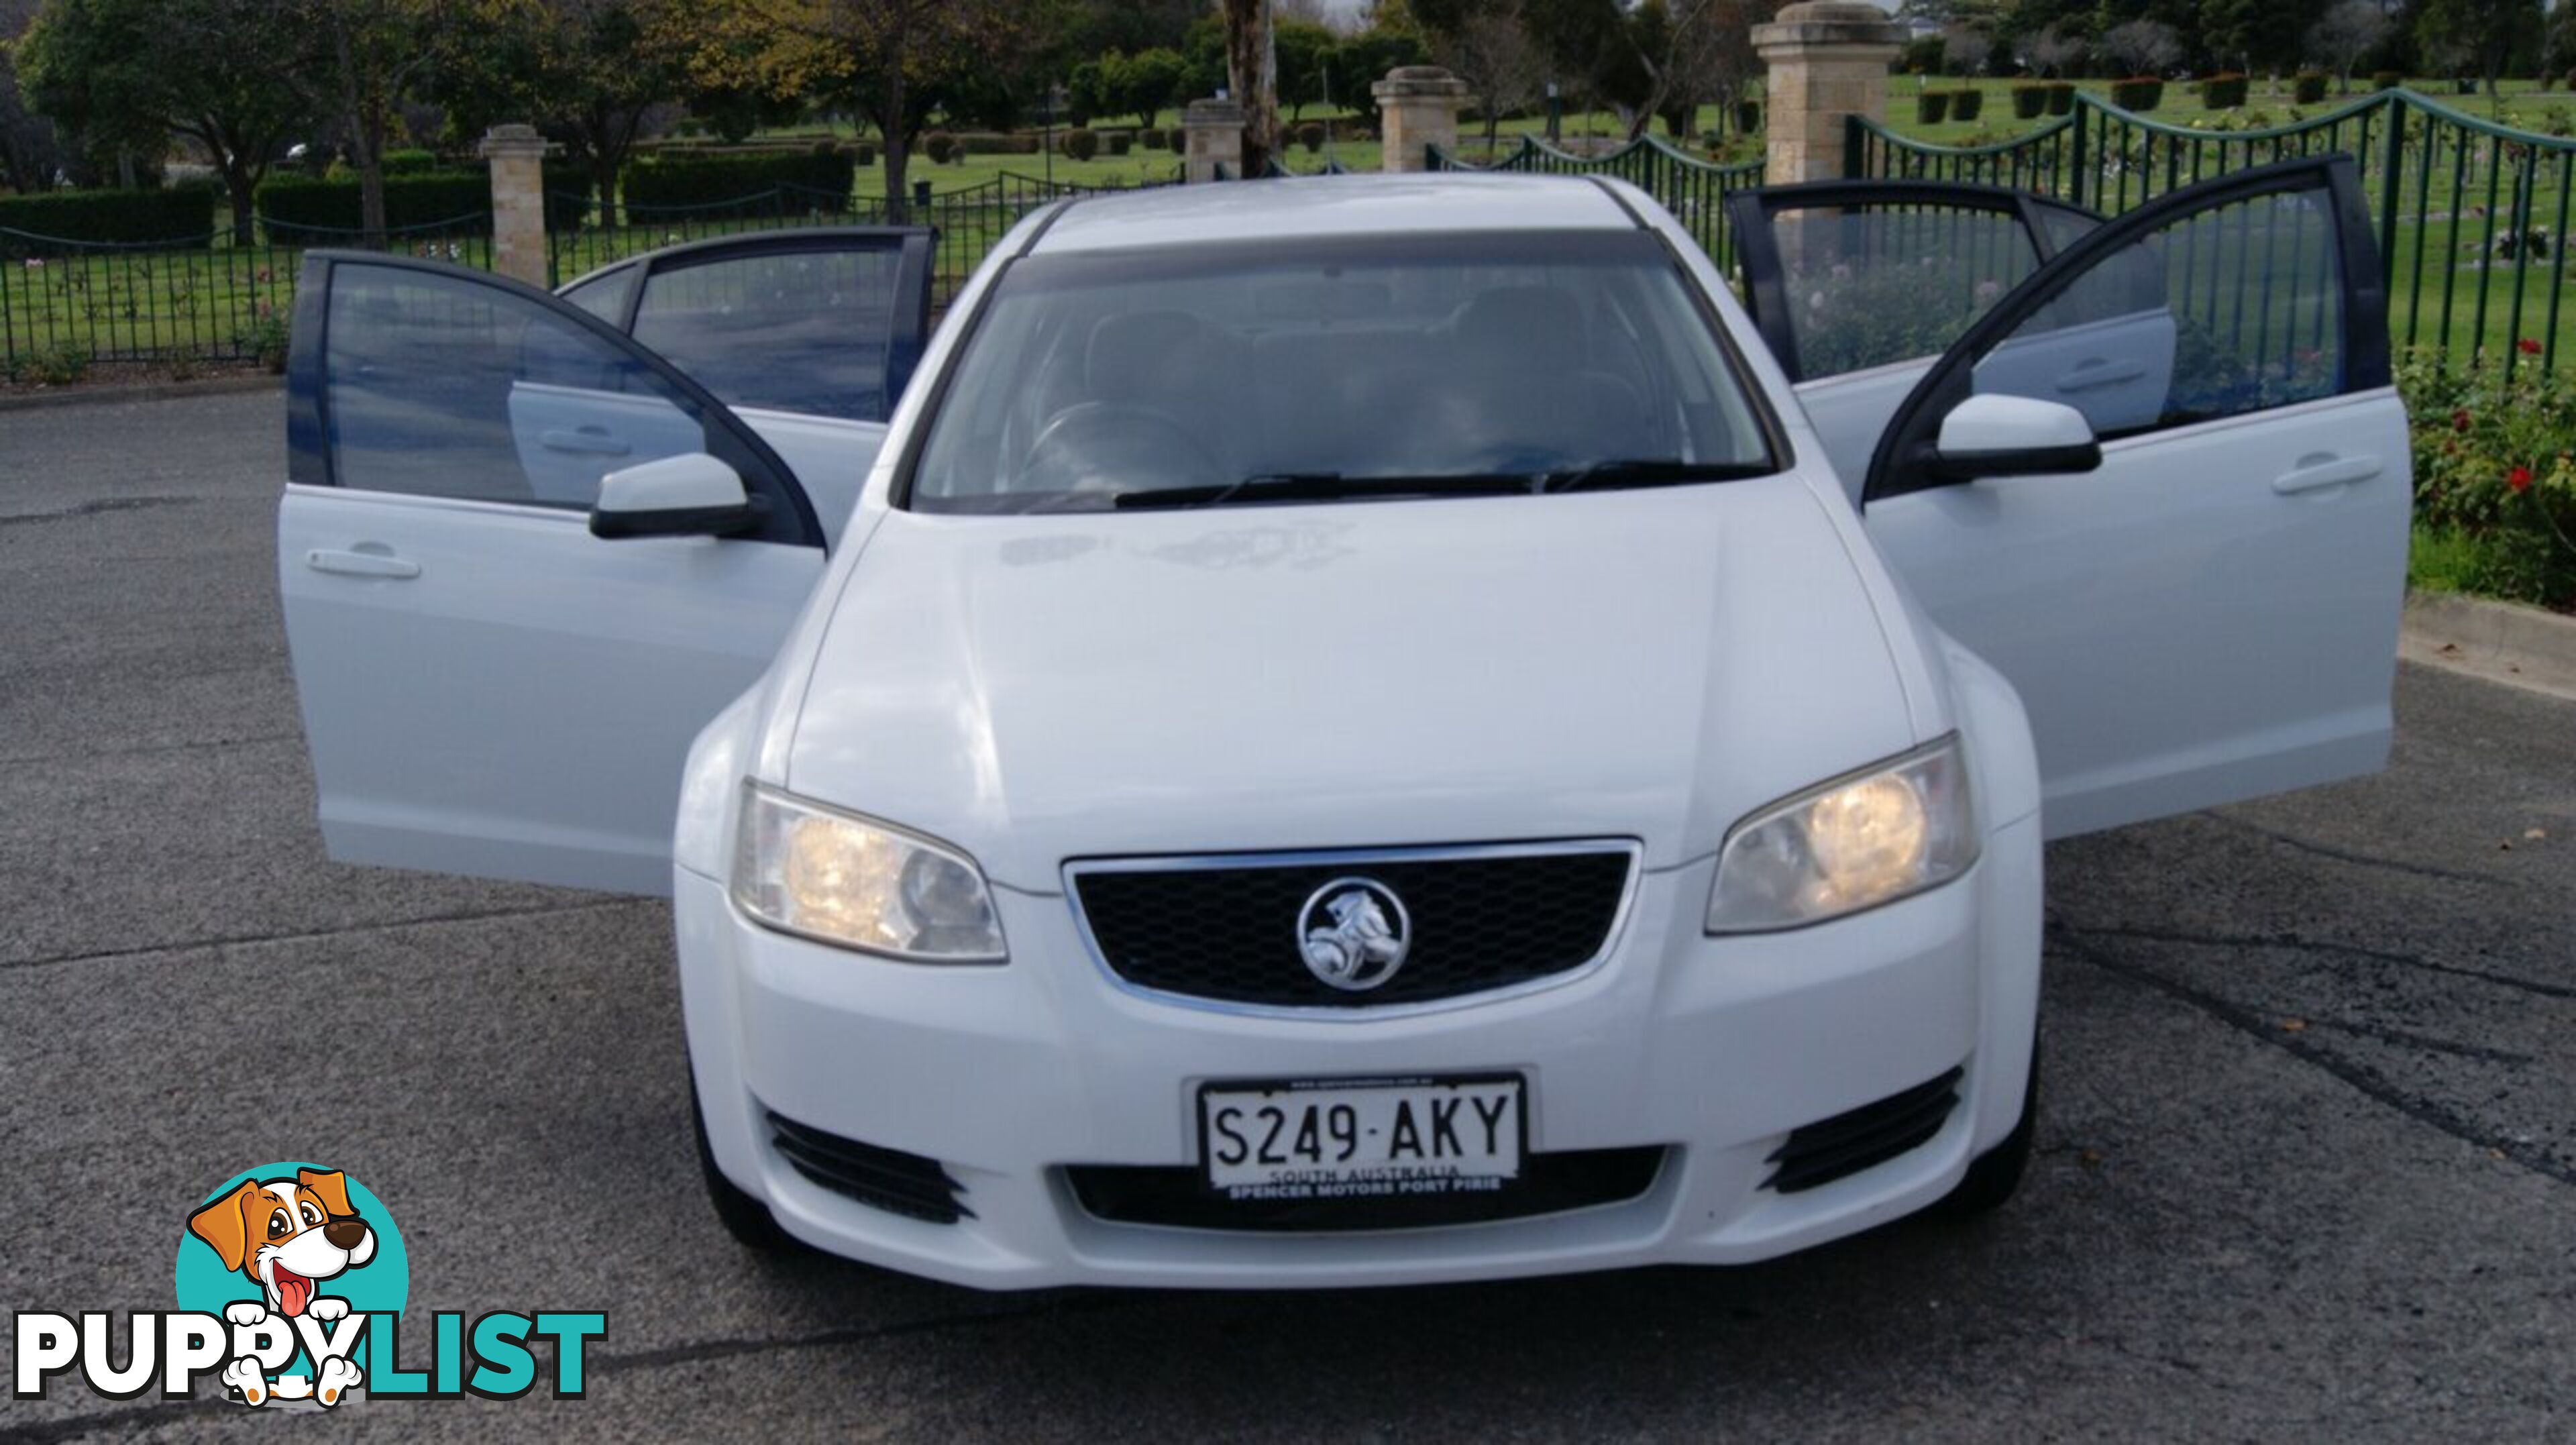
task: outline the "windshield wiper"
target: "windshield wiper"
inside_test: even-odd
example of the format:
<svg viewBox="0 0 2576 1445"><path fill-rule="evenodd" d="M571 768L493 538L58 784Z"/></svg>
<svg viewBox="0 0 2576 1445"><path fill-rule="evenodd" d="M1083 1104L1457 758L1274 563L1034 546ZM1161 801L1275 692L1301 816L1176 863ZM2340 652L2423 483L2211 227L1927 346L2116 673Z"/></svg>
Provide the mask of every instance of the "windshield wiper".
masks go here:
<svg viewBox="0 0 2576 1445"><path fill-rule="evenodd" d="M1147 489L1116 494L1113 504L1118 509L1174 508L1335 499L1366 496L1494 495L1530 492L1537 479L1528 474L1486 473L1345 476L1337 472L1263 473L1225 484Z"/></svg>
<svg viewBox="0 0 2576 1445"><path fill-rule="evenodd" d="M1677 459L1615 459L1544 473L1532 490L1547 493L1561 493L1597 488L1631 488L1743 479L1773 474L1779 468L1768 462L1688 462Z"/></svg>

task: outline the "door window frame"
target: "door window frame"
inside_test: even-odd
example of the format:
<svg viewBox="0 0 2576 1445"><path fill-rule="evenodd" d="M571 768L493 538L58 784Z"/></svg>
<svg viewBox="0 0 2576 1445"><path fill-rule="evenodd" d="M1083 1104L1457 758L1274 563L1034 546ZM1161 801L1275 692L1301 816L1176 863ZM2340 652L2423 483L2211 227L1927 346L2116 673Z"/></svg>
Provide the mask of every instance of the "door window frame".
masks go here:
<svg viewBox="0 0 2576 1445"><path fill-rule="evenodd" d="M2250 168L2169 193L2106 222L2059 252L1989 309L1930 369L1897 409L1878 441L1863 485L1862 504L1936 487L1965 484L1965 479L1939 476L1927 461L1942 418L1974 392L1974 365L2101 262L2191 213L2280 193L2323 190L2331 202L2340 285L2339 345L2343 348L2334 398L2384 389L2392 383L2386 288L2356 165L2349 155L2333 154L2298 158ZM2142 440L2200 425L2233 424L2257 411L2137 433Z"/></svg>
<svg viewBox="0 0 2576 1445"><path fill-rule="evenodd" d="M814 226L713 238L661 248L603 266L563 284L554 294L565 296L580 287L613 281L623 272L630 278L612 324L631 337L651 282L659 275L746 258L890 249L899 252L887 346L884 388L890 410L898 404L925 350L930 327L931 272L935 235L929 228L914 226Z"/></svg>
<svg viewBox="0 0 2576 1445"><path fill-rule="evenodd" d="M504 276L437 260L356 250L319 249L306 252L298 282L286 380L289 484L361 492L369 489L349 487L338 477L326 375L331 287L341 267L361 267L422 273L443 281L490 288L585 332L636 362L697 410L711 452L735 468L749 494L769 501L762 527L738 538L825 549L825 533L805 491L783 459L728 407L682 371L611 324L547 290ZM543 507L535 509L582 525L589 509Z"/></svg>
<svg viewBox="0 0 2576 1445"><path fill-rule="evenodd" d="M1731 194L1726 201L1745 279L1745 303L1763 340L1793 384L1822 379L1804 374L1787 297L1786 267L1774 222L1781 211L1882 206L1944 207L1995 213L2016 219L2033 246L2036 275L2061 249L2042 220L2043 212L2080 220L2095 229L2107 222L2101 213L2026 191L1990 185L1913 179L1831 180L1752 189Z"/></svg>

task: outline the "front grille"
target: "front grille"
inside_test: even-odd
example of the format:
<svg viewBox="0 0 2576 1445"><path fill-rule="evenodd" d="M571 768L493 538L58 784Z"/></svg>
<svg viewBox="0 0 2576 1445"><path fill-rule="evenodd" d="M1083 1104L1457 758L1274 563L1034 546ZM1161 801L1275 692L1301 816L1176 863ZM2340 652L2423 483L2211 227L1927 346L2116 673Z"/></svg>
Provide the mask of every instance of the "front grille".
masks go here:
<svg viewBox="0 0 2576 1445"><path fill-rule="evenodd" d="M1956 1087L1964 1072L1956 1066L1938 1078L1898 1094L1793 1131L1786 1142L1766 1160L1777 1168L1763 1184L1784 1194L1810 1189L1856 1174L1924 1144L1934 1137L1959 1100Z"/></svg>
<svg viewBox="0 0 2576 1445"><path fill-rule="evenodd" d="M1075 901L1101 959L1117 976L1141 988L1206 1000L1265 1006L1363 1008L1431 1001L1502 989L1582 968L1608 949L1632 880L1636 849L1615 845L1544 845L1443 857L1418 854L1306 856L1274 862L1201 860L1075 864L1070 870ZM1336 989L1313 976L1301 955L1300 918L1318 888L1346 877L1373 880L1400 898L1410 923L1408 951L1394 976L1365 993Z"/></svg>
<svg viewBox="0 0 2576 1445"><path fill-rule="evenodd" d="M974 1214L962 1201L963 1187L936 1160L835 1135L788 1119L772 1111L767 1116L773 1130L772 1146L795 1170L814 1183L881 1210L936 1223L951 1224Z"/></svg>
<svg viewBox="0 0 2576 1445"><path fill-rule="evenodd" d="M1201 1170L1188 1166L1071 1166L1062 1171L1082 1209L1104 1222L1248 1232L1321 1233L1440 1227L1532 1217L1635 1199L1651 1189L1668 1151L1657 1146L1528 1155L1518 1178L1491 1192L1309 1200L1233 1200L1206 1187Z"/></svg>

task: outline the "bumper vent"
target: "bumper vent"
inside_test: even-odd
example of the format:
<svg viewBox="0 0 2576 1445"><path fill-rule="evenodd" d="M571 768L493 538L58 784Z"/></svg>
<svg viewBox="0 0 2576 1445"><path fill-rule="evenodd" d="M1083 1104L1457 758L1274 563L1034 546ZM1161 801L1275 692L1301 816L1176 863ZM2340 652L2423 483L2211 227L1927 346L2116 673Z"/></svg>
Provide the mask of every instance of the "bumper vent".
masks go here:
<svg viewBox="0 0 2576 1445"><path fill-rule="evenodd" d="M1777 1166L1763 1185L1785 1194L1814 1188L1862 1172L1932 1140L1960 1099L1956 1087L1964 1070L1954 1067L1938 1078L1901 1093L1793 1131L1786 1142L1765 1161Z"/></svg>
<svg viewBox="0 0 2576 1445"><path fill-rule="evenodd" d="M1512 987L1584 968L1606 953L1632 886L1637 854L1632 845L1556 844L1437 853L1321 854L1276 859L1188 859L1076 864L1069 869L1075 903L1100 958L1114 974L1141 989L1219 1002L1274 1007L1364 1009L1445 999ZM1395 975L1364 993L1333 988L1311 974L1301 953L1303 915L1311 898L1329 882L1365 877L1399 898L1408 920L1407 950Z"/></svg>
<svg viewBox="0 0 2576 1445"><path fill-rule="evenodd" d="M962 1201L963 1187L937 1160L848 1139L786 1119L773 1111L767 1116L773 1130L772 1145L778 1154L808 1180L867 1205L903 1216L947 1225L974 1216Z"/></svg>
<svg viewBox="0 0 2576 1445"><path fill-rule="evenodd" d="M1438 1227L1527 1218L1631 1200L1645 1194L1654 1184L1668 1150L1661 1146L1528 1155L1520 1178L1493 1192L1316 1200L1234 1200L1206 1188L1199 1170L1188 1166L1071 1166L1062 1171L1083 1211L1104 1222L1258 1233L1322 1233Z"/></svg>

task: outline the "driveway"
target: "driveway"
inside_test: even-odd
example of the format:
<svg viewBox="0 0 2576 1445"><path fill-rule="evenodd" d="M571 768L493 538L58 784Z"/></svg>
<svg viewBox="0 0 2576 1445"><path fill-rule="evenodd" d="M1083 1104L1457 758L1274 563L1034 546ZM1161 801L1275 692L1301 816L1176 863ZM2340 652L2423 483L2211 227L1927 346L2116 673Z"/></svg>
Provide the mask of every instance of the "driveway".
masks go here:
<svg viewBox="0 0 2576 1445"><path fill-rule="evenodd" d="M989 1297L824 1260L765 1264L735 1249L706 1210L691 1151L667 908L650 902L338 867L323 860L275 596L273 514L283 463L273 394L0 414L0 1185L0 1303L10 1310L167 1309L184 1213L217 1181L263 1160L317 1158L350 1170L386 1201L409 1244L413 1340L431 1309L603 1309L587 1400L359 1402L302 1434L1008 1438L2043 1437L2118 1435L2565 1438L2576 1431L2576 706L2421 669L2401 673L2395 766L2368 781L2064 843L2051 850L2040 1155L2016 1204L1979 1226L1912 1223L1766 1266L1385 1292L1278 1296L1071 1292ZM106 1401L60 1387L49 1401L0 1401L0 1436L267 1434L281 1423L220 1402Z"/></svg>

